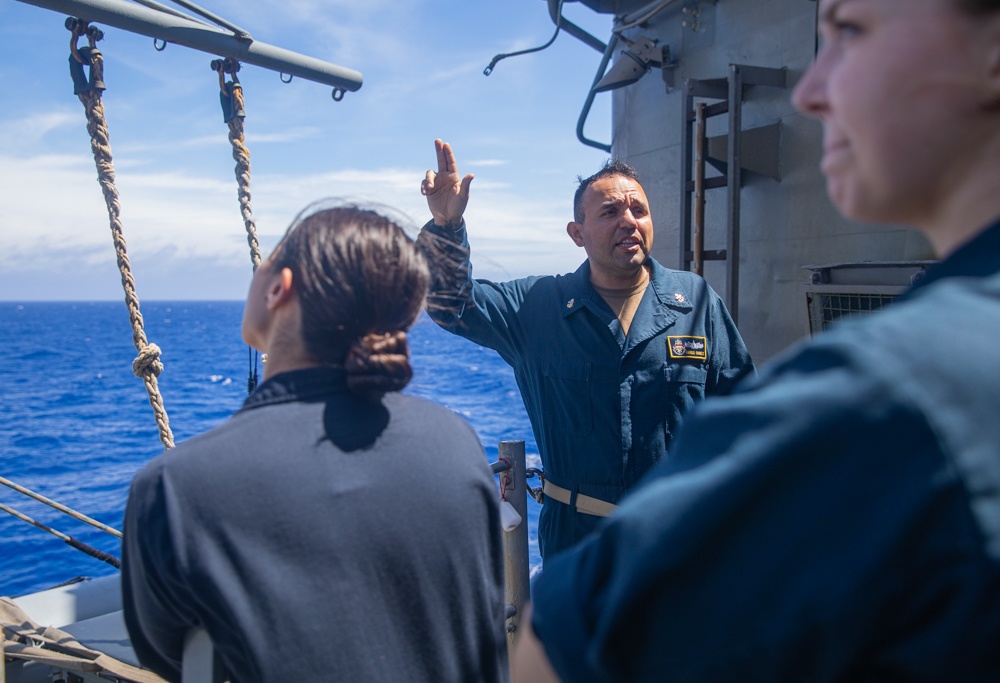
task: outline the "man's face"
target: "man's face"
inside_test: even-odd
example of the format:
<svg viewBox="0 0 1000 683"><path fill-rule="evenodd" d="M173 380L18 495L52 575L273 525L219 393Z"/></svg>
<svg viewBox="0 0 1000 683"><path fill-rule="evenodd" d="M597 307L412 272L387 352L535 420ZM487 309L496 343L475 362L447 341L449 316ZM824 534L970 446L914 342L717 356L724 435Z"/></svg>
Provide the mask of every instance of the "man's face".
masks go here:
<svg viewBox="0 0 1000 683"><path fill-rule="evenodd" d="M590 262L592 280L598 285L611 287L632 285L649 255L653 241L653 227L647 199L641 186L635 181L624 176L617 175L600 178L589 185L582 195L583 221L568 223L567 232L576 244L584 248Z"/></svg>

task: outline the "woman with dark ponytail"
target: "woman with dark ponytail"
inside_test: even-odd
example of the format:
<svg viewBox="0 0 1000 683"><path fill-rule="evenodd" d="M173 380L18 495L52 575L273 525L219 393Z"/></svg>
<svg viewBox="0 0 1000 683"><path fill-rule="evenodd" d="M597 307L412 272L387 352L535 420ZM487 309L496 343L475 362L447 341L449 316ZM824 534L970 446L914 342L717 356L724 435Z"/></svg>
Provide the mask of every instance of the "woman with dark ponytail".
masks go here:
<svg viewBox="0 0 1000 683"><path fill-rule="evenodd" d="M268 356L263 381L231 420L153 460L134 480L128 504L123 555L123 594L126 623L139 661L169 680L179 680L184 636L194 627L205 628L232 681L499 681L506 678L502 554L496 489L481 446L472 428L449 409L400 393L412 376L406 334L424 304L429 275L423 258L399 224L372 210L343 205L303 213L254 276L244 311L243 338Z"/></svg>

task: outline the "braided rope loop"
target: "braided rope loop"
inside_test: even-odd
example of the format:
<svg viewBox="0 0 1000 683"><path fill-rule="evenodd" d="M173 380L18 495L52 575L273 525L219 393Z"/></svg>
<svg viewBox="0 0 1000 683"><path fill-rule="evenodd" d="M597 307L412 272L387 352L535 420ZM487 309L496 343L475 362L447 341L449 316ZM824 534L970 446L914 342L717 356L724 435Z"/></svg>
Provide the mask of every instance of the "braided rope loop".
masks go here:
<svg viewBox="0 0 1000 683"><path fill-rule="evenodd" d="M134 373L143 379L158 429L160 439L166 449L173 448L174 442L163 400L158 387L157 377L164 368L159 360L160 350L156 345L148 343L143 327L143 319L139 309L139 302L127 252L120 215L119 195L115 186L115 175L102 99L102 91L94 89L78 95L86 111L88 131L98 173L98 179L106 202L116 255L127 307L129 311L134 344L139 354L133 364Z"/></svg>
<svg viewBox="0 0 1000 683"><path fill-rule="evenodd" d="M245 106L242 87L236 75L240 67L238 62L227 59L212 61L212 67L218 74L224 118L229 128L228 138L232 147L232 157L236 161L235 172L237 181L239 205L246 231L253 271L256 272L261 262L261 254L251 207L249 151L245 144L244 126ZM253 393L258 383L256 351L251 349L249 355L249 369L247 383L247 394ZM225 83L225 73L232 73L232 81Z"/></svg>

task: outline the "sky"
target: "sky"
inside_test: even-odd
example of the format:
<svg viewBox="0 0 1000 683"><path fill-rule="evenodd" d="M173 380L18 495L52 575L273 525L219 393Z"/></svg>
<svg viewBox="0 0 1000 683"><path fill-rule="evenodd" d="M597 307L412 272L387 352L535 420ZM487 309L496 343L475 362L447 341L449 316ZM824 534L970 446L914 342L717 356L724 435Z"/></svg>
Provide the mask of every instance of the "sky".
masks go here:
<svg viewBox="0 0 1000 683"><path fill-rule="evenodd" d="M418 227L430 217L418 186L427 169L437 167L433 143L437 136L453 144L461 173L475 173L467 216L476 276L498 279L574 270L586 256L565 234L577 178L598 169L608 155L576 140L576 124L602 55L565 32L547 50L500 61L488 78L482 73L494 55L543 45L555 31L544 0L201 0L198 4L248 31L257 40L362 72L363 87L334 103L330 87L296 78L286 85L277 73L246 64L239 73L246 103L245 135L251 158L251 204L263 253L268 254L295 215L309 203L329 197L392 206ZM140 300L243 299L251 276L250 255L238 202L233 156L219 102L217 76L210 69L211 55L175 45L156 51L152 39L100 24L106 38L98 44L106 62L104 103L121 202L124 234ZM83 107L73 94L68 64L70 33L63 27L66 15L13 0L0 0L0 285L0 301L111 300L123 298L107 212L97 179ZM605 42L609 38L613 19L570 0L563 15ZM596 97L584 131L589 139L611 142L610 93Z"/></svg>

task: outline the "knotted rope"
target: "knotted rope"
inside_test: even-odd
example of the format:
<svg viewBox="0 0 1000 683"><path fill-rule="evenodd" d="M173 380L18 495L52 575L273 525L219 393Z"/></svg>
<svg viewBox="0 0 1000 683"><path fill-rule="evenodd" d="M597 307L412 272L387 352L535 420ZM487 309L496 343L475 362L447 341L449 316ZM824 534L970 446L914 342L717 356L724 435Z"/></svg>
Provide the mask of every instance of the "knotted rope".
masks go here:
<svg viewBox="0 0 1000 683"><path fill-rule="evenodd" d="M160 439L167 450L175 445L157 379L164 366L159 360L160 348L148 342L143 327L143 320L140 310L121 222L119 197L115 184L115 174L102 99L103 83L103 58L93 44L102 37L100 31L79 20L67 20L67 27L74 33L71 45L71 71L74 61L90 66L89 87L83 89L75 75L75 91L86 111L87 127L98 173L98 178L107 207L117 260L133 333L133 341L139 355L133 363L133 373L143 379L157 425ZM90 41L90 49L83 55L76 49L76 40L85 32Z"/></svg>

